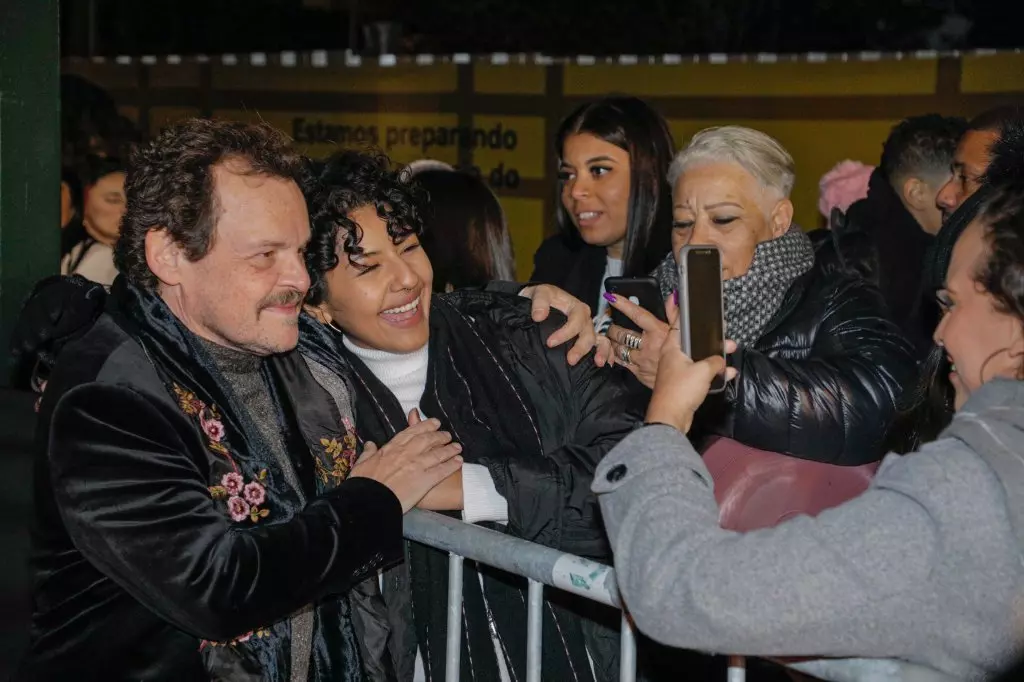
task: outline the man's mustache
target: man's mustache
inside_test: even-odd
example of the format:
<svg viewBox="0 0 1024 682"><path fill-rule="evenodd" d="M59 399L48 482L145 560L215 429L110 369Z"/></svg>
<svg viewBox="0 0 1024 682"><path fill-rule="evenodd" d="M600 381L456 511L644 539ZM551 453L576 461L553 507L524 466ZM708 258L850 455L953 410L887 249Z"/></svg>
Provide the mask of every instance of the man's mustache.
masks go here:
<svg viewBox="0 0 1024 682"><path fill-rule="evenodd" d="M304 293L294 289L275 293L270 295L262 301L259 308L261 310L272 307L297 306L304 300Z"/></svg>

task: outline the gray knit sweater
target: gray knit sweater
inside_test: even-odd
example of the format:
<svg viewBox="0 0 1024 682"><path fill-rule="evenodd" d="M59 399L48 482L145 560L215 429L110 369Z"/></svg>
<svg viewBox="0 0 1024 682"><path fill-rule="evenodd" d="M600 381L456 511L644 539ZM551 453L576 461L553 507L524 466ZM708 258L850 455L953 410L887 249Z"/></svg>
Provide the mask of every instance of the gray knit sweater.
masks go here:
<svg viewBox="0 0 1024 682"><path fill-rule="evenodd" d="M884 460L870 489L856 499L813 518L799 517L773 528L742 534L720 529L710 475L684 435L667 426L650 426L634 432L609 453L595 474L594 484L613 547L620 590L640 630L657 640L676 647L742 655L856 657L903 660L960 679L982 679L1000 670L1018 651L1024 628L1024 381L995 380L977 390L940 438L917 453Z"/></svg>

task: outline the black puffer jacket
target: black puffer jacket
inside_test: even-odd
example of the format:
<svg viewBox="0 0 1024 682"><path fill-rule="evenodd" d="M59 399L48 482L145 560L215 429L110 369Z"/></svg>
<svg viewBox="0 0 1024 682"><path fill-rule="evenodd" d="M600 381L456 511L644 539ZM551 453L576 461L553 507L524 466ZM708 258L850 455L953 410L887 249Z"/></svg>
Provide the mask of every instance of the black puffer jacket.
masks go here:
<svg viewBox="0 0 1024 682"><path fill-rule="evenodd" d="M566 291L589 306L593 312L599 308L601 288L607 262L606 248L586 244L576 235L557 234L545 240L540 246L534 256L534 270L529 282L551 284Z"/></svg>
<svg viewBox="0 0 1024 682"><path fill-rule="evenodd" d="M825 267L832 260L819 254L814 267L791 285L779 309L757 342L732 354L730 364L738 368L739 376L721 395L710 398L696 415L695 426L704 435L722 435L761 449L834 464L857 465L879 460L884 454L882 441L903 389L913 386L917 369L911 347L895 324L888 320L880 291L860 276Z"/></svg>
<svg viewBox="0 0 1024 682"><path fill-rule="evenodd" d="M439 419L463 443L465 461L487 465L498 491L508 500L509 532L530 541L599 560L611 559L588 478L602 457L642 419L649 394L618 367L611 371L596 368L588 357L572 367L565 361L566 347L548 348L545 339L566 321L555 310L542 324L532 321L530 302L522 297L474 290L462 290L447 294L435 294L431 305L428 380L421 402L423 413ZM350 351L338 348L355 371L360 437L384 443L407 423L397 399Z"/></svg>

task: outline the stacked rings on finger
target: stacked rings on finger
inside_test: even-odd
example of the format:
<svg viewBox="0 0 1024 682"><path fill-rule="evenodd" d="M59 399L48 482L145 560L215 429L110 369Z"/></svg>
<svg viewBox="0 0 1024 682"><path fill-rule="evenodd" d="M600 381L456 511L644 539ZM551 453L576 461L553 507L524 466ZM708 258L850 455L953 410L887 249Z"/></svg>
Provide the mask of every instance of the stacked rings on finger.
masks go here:
<svg viewBox="0 0 1024 682"><path fill-rule="evenodd" d="M623 337L623 344L630 349L640 350L642 343L642 337L626 332Z"/></svg>
<svg viewBox="0 0 1024 682"><path fill-rule="evenodd" d="M630 347L623 346L620 350L619 356L621 361L625 364L630 364Z"/></svg>

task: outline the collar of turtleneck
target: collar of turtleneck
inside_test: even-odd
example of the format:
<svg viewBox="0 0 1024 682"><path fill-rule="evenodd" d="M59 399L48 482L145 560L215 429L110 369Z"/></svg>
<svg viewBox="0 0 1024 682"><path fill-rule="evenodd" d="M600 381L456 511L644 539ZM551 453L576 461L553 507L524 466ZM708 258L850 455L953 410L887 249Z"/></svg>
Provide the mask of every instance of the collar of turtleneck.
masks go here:
<svg viewBox="0 0 1024 682"><path fill-rule="evenodd" d="M395 353L362 347L352 342L348 336L343 336L344 346L361 360L377 379L387 387L397 398L406 414L418 407L426 385L428 362L428 345L410 353Z"/></svg>

